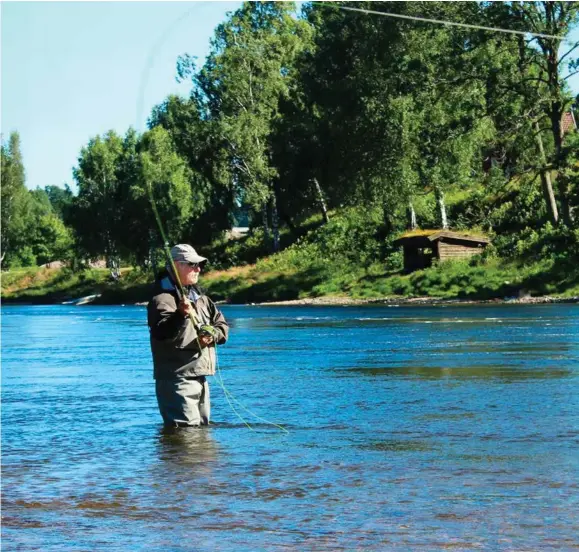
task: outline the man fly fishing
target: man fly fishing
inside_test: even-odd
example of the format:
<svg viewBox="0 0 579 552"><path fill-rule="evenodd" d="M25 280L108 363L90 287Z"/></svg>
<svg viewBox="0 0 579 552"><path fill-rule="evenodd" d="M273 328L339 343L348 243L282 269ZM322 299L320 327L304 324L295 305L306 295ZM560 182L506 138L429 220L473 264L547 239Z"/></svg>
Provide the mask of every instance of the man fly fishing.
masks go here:
<svg viewBox="0 0 579 552"><path fill-rule="evenodd" d="M210 424L210 399L209 386L205 376L215 375L216 361L215 346L226 343L229 328L224 316L209 297L203 294L197 285L200 273L207 259L197 254L194 248L186 244L174 245L170 252L171 259L165 271L161 273L155 283L154 295L148 305L148 322L158 405L165 424L174 427L200 426Z"/></svg>

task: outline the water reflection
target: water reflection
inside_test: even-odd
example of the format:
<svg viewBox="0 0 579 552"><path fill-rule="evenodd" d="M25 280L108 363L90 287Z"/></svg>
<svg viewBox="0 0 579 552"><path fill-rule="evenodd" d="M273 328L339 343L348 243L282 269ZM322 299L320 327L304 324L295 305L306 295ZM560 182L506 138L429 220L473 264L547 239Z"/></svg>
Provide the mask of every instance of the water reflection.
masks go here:
<svg viewBox="0 0 579 552"><path fill-rule="evenodd" d="M439 366L417 365L407 364L409 365L396 365L369 367L359 366L341 370L347 375L354 375L396 377L408 377L422 379L466 378L481 379L525 380L540 379L554 379L572 377L577 375L572 370L549 366L537 367L530 368L526 366L517 367L513 366L491 364L487 365L455 366Z"/></svg>
<svg viewBox="0 0 579 552"><path fill-rule="evenodd" d="M375 441L360 445L357 447L363 450L393 452L424 452L433 450L435 447L429 443L422 441L398 440L391 440Z"/></svg>
<svg viewBox="0 0 579 552"><path fill-rule="evenodd" d="M189 468L194 467L200 472L209 472L211 469L211 464L217 460L218 456L218 446L213 437L211 428L181 428L161 427L158 436L158 448L159 458L164 462L170 463L176 466L180 466Z"/></svg>

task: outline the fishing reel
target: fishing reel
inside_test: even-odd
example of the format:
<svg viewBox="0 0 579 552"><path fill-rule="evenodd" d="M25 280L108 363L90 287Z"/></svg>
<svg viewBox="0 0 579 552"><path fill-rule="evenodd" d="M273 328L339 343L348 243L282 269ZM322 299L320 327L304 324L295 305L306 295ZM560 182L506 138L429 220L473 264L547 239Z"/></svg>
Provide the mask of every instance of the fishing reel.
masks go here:
<svg viewBox="0 0 579 552"><path fill-rule="evenodd" d="M202 325L198 328L197 332L200 337L211 337L216 340L218 336L217 330L213 326L206 324L207 325Z"/></svg>

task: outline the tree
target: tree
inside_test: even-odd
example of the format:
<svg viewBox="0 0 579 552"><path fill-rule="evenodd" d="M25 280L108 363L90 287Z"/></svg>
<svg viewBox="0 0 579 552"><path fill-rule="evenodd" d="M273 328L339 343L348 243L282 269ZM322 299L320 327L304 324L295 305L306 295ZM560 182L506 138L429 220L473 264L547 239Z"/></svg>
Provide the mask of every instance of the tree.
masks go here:
<svg viewBox="0 0 579 552"><path fill-rule="evenodd" d="M564 167L564 135L562 127L562 117L569 108L573 100L565 81L576 72L579 65L579 58L574 59L570 56L579 48L579 41L570 48L561 50L561 43L559 39L544 37L534 37L539 48L529 48L527 54L537 69L537 75L531 80L540 92L542 110L549 122L550 132L554 148L551 158L552 168L560 173ZM522 3L513 8L520 15L523 22L534 32L563 37L567 36L570 30L576 26L579 21L579 5L575 2L564 2L545 1L539 2ZM574 216L571 208L570 197L571 193L570 182L562 173L557 178L558 197L561 207L563 221L570 227L573 223ZM564 61L570 66L570 74L563 77Z"/></svg>
<svg viewBox="0 0 579 552"><path fill-rule="evenodd" d="M150 129L160 126L168 132L175 151L187 163L190 173L191 188L194 205L190 222L186 227L186 235L182 237L196 244L207 244L231 226L231 214L235 207L235 197L228 178L229 175L225 145L220 141L216 140L215 121L202 117L198 102L191 98L186 99L170 95L163 103L153 109L149 122Z"/></svg>
<svg viewBox="0 0 579 552"><path fill-rule="evenodd" d="M22 234L28 194L25 185L25 174L20 147L20 138L18 132L12 132L7 145L2 141L1 148L1 227L0 241L2 267L8 253L15 253L15 249Z"/></svg>
<svg viewBox="0 0 579 552"><path fill-rule="evenodd" d="M152 199L156 208L167 239L172 243L180 241L192 216L203 209L196 202L192 193L191 180L191 172L186 163L175 151L169 133L158 125L143 135L138 148L138 178L133 180L128 188L129 202L133 215L126 218L133 221L128 236L132 238L133 249L141 259L145 258L145 251L149 253L154 243L161 243L161 239L153 237L159 235L158 223L154 216L151 204ZM143 236L148 236L148 240L143 240Z"/></svg>
<svg viewBox="0 0 579 552"><path fill-rule="evenodd" d="M314 48L306 53L302 73L305 100L301 103L313 114L310 136L301 146L303 159L311 158L309 164L329 191L332 205L344 203L379 203L383 206L386 228L393 228L398 214L407 208L412 221L414 217L412 199L415 194L434 193L439 207L441 226L447 226L443 191L456 186L466 187L476 172L482 142L490 124L484 120L484 95L479 84L471 79L461 79L459 86L450 84L464 67L463 58L471 56L468 31L335 10L332 4L315 4L306 9L306 15L315 27ZM358 2L355 6L407 15L423 15L456 21L471 21L479 16L480 7L475 3L382 2L378 5Z"/></svg>
<svg viewBox="0 0 579 552"><path fill-rule="evenodd" d="M563 75L565 66L569 64L571 72L577 61L571 58L579 43L567 49L560 39L537 36L522 36L502 35L500 44L516 45L516 54L509 65L503 65L500 72L489 73L487 80L490 95L493 99L494 119L501 139L497 141L498 149L492 156L507 168L510 164L509 176L513 174L533 173L540 176L544 200L550 222L556 226L560 221L560 213L565 224L573 223L569 200L571 193L563 170L566 165L564 139L561 127L561 119L572 100ZM498 26L557 36L564 38L578 22L579 10L575 2L518 2L514 3L493 3L486 8L492 23ZM553 175L556 179L558 194L554 190L552 184Z"/></svg>
<svg viewBox="0 0 579 552"><path fill-rule="evenodd" d="M51 205L57 215L64 221L66 221L73 201L74 196L68 184L65 184L64 188L59 186L51 185L45 186L44 190L48 197Z"/></svg>
<svg viewBox="0 0 579 552"><path fill-rule="evenodd" d="M276 187L277 171L272 162L272 139L274 123L279 116L280 99L287 96L293 72L293 64L302 47L303 37L308 31L308 25L292 17L296 7L290 2L246 2L225 23L218 26L211 44L211 51L202 69L195 73L191 57L183 56L179 63L180 77L193 74L194 90L193 97L198 104L202 118L211 122L212 139L215 149L226 154L226 163L218 156L222 184L233 190L233 196L251 206L255 212L264 211L264 227L268 230L268 210L273 230L273 246L275 251L279 244L277 225L278 200Z"/></svg>
<svg viewBox="0 0 579 552"><path fill-rule="evenodd" d="M27 211L26 215L27 225L25 244L30 250L35 259L35 263L41 265L56 260L67 260L71 255L73 242L71 231L64 223L52 206L49 195L43 190L38 188L29 192L30 197L27 203Z"/></svg>
<svg viewBox="0 0 579 552"><path fill-rule="evenodd" d="M93 258L104 256L113 277L118 277L120 273L119 243L118 236L124 223L119 200L120 186L117 174L117 169L123 146L122 140L114 131L110 131L102 137L98 136L90 140L87 146L82 149L78 162L78 166L73 169L73 174L78 186L78 194L74 201L74 215L72 219L80 251Z"/></svg>

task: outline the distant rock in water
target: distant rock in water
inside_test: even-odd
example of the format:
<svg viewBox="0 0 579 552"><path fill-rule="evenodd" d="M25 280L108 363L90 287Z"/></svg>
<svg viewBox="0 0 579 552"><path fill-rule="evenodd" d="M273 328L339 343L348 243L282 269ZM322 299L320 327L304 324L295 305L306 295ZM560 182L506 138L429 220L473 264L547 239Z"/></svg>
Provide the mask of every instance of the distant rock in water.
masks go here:
<svg viewBox="0 0 579 552"><path fill-rule="evenodd" d="M76 306L88 304L92 303L95 299L101 296L101 294L92 294L94 295L89 295L84 297L72 300L62 302L62 304L72 305L76 305Z"/></svg>

